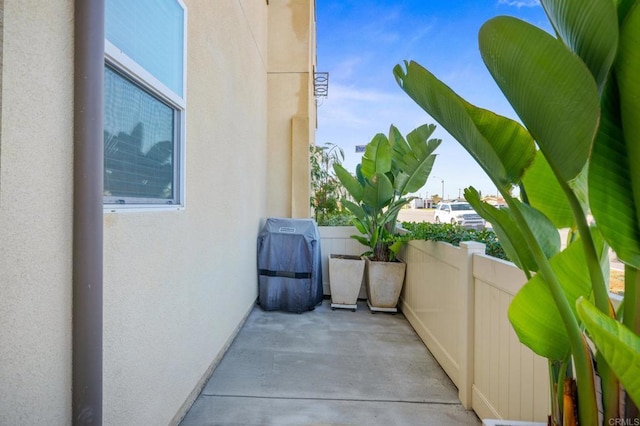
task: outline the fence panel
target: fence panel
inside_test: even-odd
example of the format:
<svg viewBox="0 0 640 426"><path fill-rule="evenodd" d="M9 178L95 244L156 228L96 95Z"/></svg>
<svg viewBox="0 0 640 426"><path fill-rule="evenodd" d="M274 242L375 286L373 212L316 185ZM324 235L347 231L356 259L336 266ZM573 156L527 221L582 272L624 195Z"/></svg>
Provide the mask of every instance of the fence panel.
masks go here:
<svg viewBox="0 0 640 426"><path fill-rule="evenodd" d="M476 255L473 259L473 266L475 294L474 349L474 375L472 397L472 407L481 418L497 418L530 421L546 421L546 417L549 412L549 384L547 360L536 355L520 343L509 322L507 314L509 305L515 294L526 281L524 274L512 264L484 255Z"/></svg>

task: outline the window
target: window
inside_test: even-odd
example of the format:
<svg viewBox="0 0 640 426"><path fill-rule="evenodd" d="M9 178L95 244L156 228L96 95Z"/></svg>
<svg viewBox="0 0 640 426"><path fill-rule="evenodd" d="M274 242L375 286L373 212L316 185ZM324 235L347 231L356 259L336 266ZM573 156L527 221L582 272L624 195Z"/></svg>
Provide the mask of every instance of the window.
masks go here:
<svg viewBox="0 0 640 426"><path fill-rule="evenodd" d="M104 99L104 203L111 206L182 205L184 133L185 111L185 33L186 11L182 1L176 0L106 0Z"/></svg>

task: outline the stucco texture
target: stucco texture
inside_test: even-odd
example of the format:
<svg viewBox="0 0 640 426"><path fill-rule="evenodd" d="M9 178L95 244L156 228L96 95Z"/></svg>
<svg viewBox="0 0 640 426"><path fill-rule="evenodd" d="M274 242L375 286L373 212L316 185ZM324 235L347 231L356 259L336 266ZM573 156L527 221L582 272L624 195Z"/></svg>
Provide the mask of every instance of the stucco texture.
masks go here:
<svg viewBox="0 0 640 426"><path fill-rule="evenodd" d="M73 9L70 1L4 0L3 5L2 121L0 133L0 425L36 425L69 424L71 413L71 306L72 188L73 46Z"/></svg>
<svg viewBox="0 0 640 426"><path fill-rule="evenodd" d="M105 214L104 345L104 421L110 425L168 424L253 304L257 296L256 239L264 216L268 189L266 175L267 106L266 69L265 63L267 6L265 2L191 0L185 2L188 9L185 209L173 211L123 212Z"/></svg>
<svg viewBox="0 0 640 426"><path fill-rule="evenodd" d="M315 144L315 124L316 109L313 97L313 75L315 63L315 30L309 32L307 28L315 28L313 2L306 0L270 0L269 20L268 102L269 124L268 177L272 189L268 198L267 213L272 216L307 218L311 215L309 203L310 191L309 146Z"/></svg>

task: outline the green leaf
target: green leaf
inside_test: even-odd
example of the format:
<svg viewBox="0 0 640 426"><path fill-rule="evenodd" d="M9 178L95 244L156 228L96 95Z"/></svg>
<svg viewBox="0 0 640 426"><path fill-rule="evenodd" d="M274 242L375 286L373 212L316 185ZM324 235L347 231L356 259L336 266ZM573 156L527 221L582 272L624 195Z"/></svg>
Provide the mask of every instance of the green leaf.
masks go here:
<svg viewBox="0 0 640 426"><path fill-rule="evenodd" d="M602 102L602 116L599 132L594 144L590 163L589 178L589 194L592 213L606 240L622 261L636 268L640 268L640 165L637 160L640 156L640 135L636 132L640 131L640 82L636 77L640 68L640 56L637 46L640 29L640 7L636 6L629 11L621 32L619 56L615 66L615 78L611 78L604 92Z"/></svg>
<svg viewBox="0 0 640 426"><path fill-rule="evenodd" d="M591 211L604 237L620 259L636 268L640 268L640 224L638 220L638 209L630 194L630 190L635 184L632 180L630 169L632 160L622 132L622 125L620 121L618 88L613 78L607 87L603 96L603 108L602 119L598 135L594 143L589 166L589 194Z"/></svg>
<svg viewBox="0 0 640 426"><path fill-rule="evenodd" d="M386 173L391 170L392 162L392 155L391 146L386 136L381 133L377 133L367 145L361 163L361 171L363 176L368 179L372 179L377 172Z"/></svg>
<svg viewBox="0 0 640 426"><path fill-rule="evenodd" d="M357 241L361 244L367 247L371 246L370 245L370 241L366 238L359 235L353 235L350 237L354 239Z"/></svg>
<svg viewBox="0 0 640 426"><path fill-rule="evenodd" d="M376 172L365 187L362 198L362 202L370 206L375 210L380 210L387 206L392 201L394 194L394 190L393 185L387 175L381 172Z"/></svg>
<svg viewBox="0 0 640 426"><path fill-rule="evenodd" d="M435 148L432 148L429 144L425 145L424 141L428 141L430 136L434 133L436 126L432 124L427 124L420 126L408 133L406 140L414 154L418 158L423 158L431 154ZM434 139L434 144L437 140L437 145L439 145L441 141L440 139Z"/></svg>
<svg viewBox="0 0 640 426"><path fill-rule="evenodd" d="M555 360L561 360L566 357L570 349L568 337L565 328L560 326L563 322L547 284L539 273L531 279L515 296L509 308L509 318L521 342L543 357ZM591 283L581 242L577 240L572 243L563 251L551 259L551 265L573 310L575 315L575 302L579 297L591 297Z"/></svg>
<svg viewBox="0 0 640 426"><path fill-rule="evenodd" d="M590 70L599 87L603 87L615 57L618 44L618 21L616 8L614 2L610 0L540 0L554 29L567 46L580 57Z"/></svg>
<svg viewBox="0 0 640 426"><path fill-rule="evenodd" d="M620 26L625 20L629 11L632 7L638 3L637 0L617 0L618 6L617 10L618 14L618 20Z"/></svg>
<svg viewBox="0 0 640 426"><path fill-rule="evenodd" d="M351 201L346 199L342 199L341 202L351 213L353 213L356 218L361 220L365 218L366 216L365 212L364 211L361 206Z"/></svg>
<svg viewBox="0 0 640 426"><path fill-rule="evenodd" d="M620 111L625 142L630 159L629 168L632 185L630 189L633 196L633 201L636 207L636 219L640 221L640 213L637 208L640 204L640 160L640 81L638 77L640 70L640 23L640 5L637 1L635 6L629 11L621 29L620 48L615 70L618 78L620 101Z"/></svg>
<svg viewBox="0 0 640 426"><path fill-rule="evenodd" d="M591 339L614 373L619 379L627 393L636 405L640 405L640 338L623 325L605 315L585 299L579 299L577 303L577 310L579 317L585 325Z"/></svg>
<svg viewBox="0 0 640 426"><path fill-rule="evenodd" d="M406 71L399 65L394 66L394 74L399 85L413 100L438 122L466 149L502 192L509 192L513 184L518 184L523 173L533 159L535 152L533 139L519 123L468 103L427 70L415 62L405 62Z"/></svg>
<svg viewBox="0 0 640 426"><path fill-rule="evenodd" d="M351 196L356 202L361 202L364 188L360 181L352 176L341 164L334 163L333 167L336 175L342 184Z"/></svg>
<svg viewBox="0 0 640 426"><path fill-rule="evenodd" d="M523 178L523 182L529 203L544 214L553 223L556 228L572 228L575 224L574 216L568 201L557 180L542 153L538 151L535 160L531 166L526 172Z"/></svg>
<svg viewBox="0 0 640 426"><path fill-rule="evenodd" d="M432 154L441 143L441 139L436 139L426 140L435 130L435 125L424 125L415 129L407 135L407 140L404 139L396 128L392 126L389 138L393 152L393 161L397 169L396 178L394 183L396 191L401 195L419 191L425 184L432 169L436 156Z"/></svg>
<svg viewBox="0 0 640 426"><path fill-rule="evenodd" d="M526 271L538 271L538 266L521 230L509 209L497 209L487 203L481 202L479 193L471 186L465 190L464 196L474 208L476 212L492 224L495 232L498 236L505 251L518 267ZM509 205L520 210L533 234L546 257L550 258L559 252L561 243L559 233L555 227L541 212L530 206L522 203L515 199L509 199Z"/></svg>
<svg viewBox="0 0 640 426"><path fill-rule="evenodd" d="M567 182L575 178L585 166L598 123L599 115L599 101L597 87L587 67L560 42L541 29L512 17L501 16L491 19L482 26L479 36L482 58L493 77L541 149L555 175Z"/></svg>
<svg viewBox="0 0 640 426"><path fill-rule="evenodd" d="M536 274L516 295L508 308L508 317L521 343L539 355L554 360L564 360L570 351L569 339L565 328L561 326L562 320L546 284Z"/></svg>
<svg viewBox="0 0 640 426"><path fill-rule="evenodd" d="M500 243L508 257L523 271L538 271L538 266L528 245L519 227L507 209L498 209L480 200L480 194L472 187L466 188L464 194L465 198L479 215L492 224L493 230L498 237Z"/></svg>

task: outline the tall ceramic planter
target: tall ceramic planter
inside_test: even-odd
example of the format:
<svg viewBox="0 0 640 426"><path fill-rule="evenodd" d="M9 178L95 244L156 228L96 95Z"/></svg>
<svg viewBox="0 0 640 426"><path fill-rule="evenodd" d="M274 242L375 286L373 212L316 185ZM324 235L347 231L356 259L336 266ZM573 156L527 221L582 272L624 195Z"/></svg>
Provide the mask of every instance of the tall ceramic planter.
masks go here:
<svg viewBox="0 0 640 426"><path fill-rule="evenodd" d="M404 281L406 265L403 261L389 262L383 262L373 261L365 257L366 264L365 273L365 281L368 298L368 304L370 309L373 313L378 311L385 312L397 312L397 305Z"/></svg>
<svg viewBox="0 0 640 426"><path fill-rule="evenodd" d="M354 311L357 309L357 298L362 284L365 266L365 260L358 256L348 255L339 255L331 254L329 260L329 277L331 296L331 306L334 310L337 308L350 309Z"/></svg>

